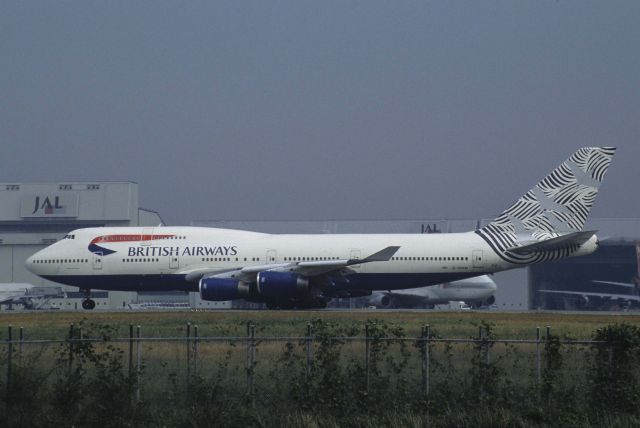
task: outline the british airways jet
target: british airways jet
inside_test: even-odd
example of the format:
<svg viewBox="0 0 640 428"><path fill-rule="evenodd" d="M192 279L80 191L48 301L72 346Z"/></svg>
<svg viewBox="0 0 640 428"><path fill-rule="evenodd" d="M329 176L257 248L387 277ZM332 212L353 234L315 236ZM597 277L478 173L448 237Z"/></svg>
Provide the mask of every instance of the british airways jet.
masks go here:
<svg viewBox="0 0 640 428"><path fill-rule="evenodd" d="M95 304L90 298L90 290L147 291L178 290L200 293L202 300L220 301L242 298L250 301L265 302L269 308L318 308L326 306L327 298L371 295L372 290L389 290L423 287L492 273L552 260L589 254L597 249L598 242L594 231L584 231L583 227L615 151L613 147L587 147L577 151L494 220L480 229L464 233L430 234L325 234L312 235L271 234L225 229L190 227L112 227L79 229L69 233L65 238L31 256L25 266L35 274L49 280L78 287L85 293L84 309L93 309Z"/></svg>

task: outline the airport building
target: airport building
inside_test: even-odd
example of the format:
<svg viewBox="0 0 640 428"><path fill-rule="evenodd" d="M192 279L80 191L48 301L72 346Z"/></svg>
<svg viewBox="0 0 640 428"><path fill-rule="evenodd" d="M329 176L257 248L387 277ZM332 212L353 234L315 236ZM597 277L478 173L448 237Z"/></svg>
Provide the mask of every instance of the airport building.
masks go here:
<svg viewBox="0 0 640 428"><path fill-rule="evenodd" d="M38 286L61 287L59 284L47 281L34 275L25 269L24 262L29 256L62 238L71 230L86 227L111 226L157 226L163 222L156 212L139 207L138 184L131 182L62 182L60 183L0 183L0 283L28 283ZM96 290L91 292L98 308L119 308L138 301L137 293L121 292L107 292ZM66 309L74 309L81 308L82 297L77 288L62 286L63 294L50 300L53 305Z"/></svg>
<svg viewBox="0 0 640 428"><path fill-rule="evenodd" d="M640 309L640 219L595 219L587 222L585 230L598 230L599 248L595 253L586 256L566 259L555 262L533 266L528 269L529 301L529 308L572 310L613 310Z"/></svg>

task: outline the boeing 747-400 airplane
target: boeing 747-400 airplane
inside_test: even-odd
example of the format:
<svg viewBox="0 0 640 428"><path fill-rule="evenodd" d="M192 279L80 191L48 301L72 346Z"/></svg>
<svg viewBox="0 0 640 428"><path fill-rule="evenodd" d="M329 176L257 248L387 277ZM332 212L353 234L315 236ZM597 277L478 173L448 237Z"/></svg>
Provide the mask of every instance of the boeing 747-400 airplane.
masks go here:
<svg viewBox="0 0 640 428"><path fill-rule="evenodd" d="M192 227L113 227L80 229L70 232L65 238L38 252L26 261L26 267L35 274L52 281L79 287L87 296L82 306L90 310L96 305L89 297L90 289L137 291L181 290L200 293L203 300L228 300L242 298L252 301L266 302L269 307L292 308L324 307L328 298L370 295L372 290L389 290L422 287L594 252L598 246L595 231L582 231L585 222L616 149L615 148L581 148L493 221L480 229L464 233L432 234L330 234L309 235L269 234L235 230Z"/></svg>

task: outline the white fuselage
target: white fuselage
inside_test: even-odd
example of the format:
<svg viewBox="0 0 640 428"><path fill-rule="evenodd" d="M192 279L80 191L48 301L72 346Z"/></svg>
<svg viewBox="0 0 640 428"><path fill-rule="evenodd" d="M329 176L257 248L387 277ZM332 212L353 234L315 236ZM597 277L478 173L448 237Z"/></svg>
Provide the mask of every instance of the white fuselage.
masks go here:
<svg viewBox="0 0 640 428"><path fill-rule="evenodd" d="M353 265L347 283L340 285L346 288L363 288L371 290L385 290L421 287L518 267L502 259L475 232L442 234L326 234L315 235L270 234L224 229L192 227L164 227L150 228L132 227L110 228L78 229L60 241L38 252L26 261L27 268L41 277L86 289L125 290L175 290L198 291L198 283L188 280L188 273L197 270L223 271L265 265L310 261L362 259L388 246L399 246L398 250L390 260ZM595 239L583 245L574 255L587 254L595 249Z"/></svg>

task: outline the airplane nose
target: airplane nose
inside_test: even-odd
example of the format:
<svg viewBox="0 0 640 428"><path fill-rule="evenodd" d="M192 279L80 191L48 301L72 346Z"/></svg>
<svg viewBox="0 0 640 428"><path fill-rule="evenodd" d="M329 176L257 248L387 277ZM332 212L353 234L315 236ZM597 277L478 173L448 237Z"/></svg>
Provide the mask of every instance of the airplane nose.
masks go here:
<svg viewBox="0 0 640 428"><path fill-rule="evenodd" d="M33 273L34 261L34 256L36 255L33 255L26 259L26 260L24 264L26 269L31 272Z"/></svg>
<svg viewBox="0 0 640 428"><path fill-rule="evenodd" d="M35 263L38 253L36 253L26 259L24 264L26 269L32 273L37 275L38 273L37 268L37 264Z"/></svg>

